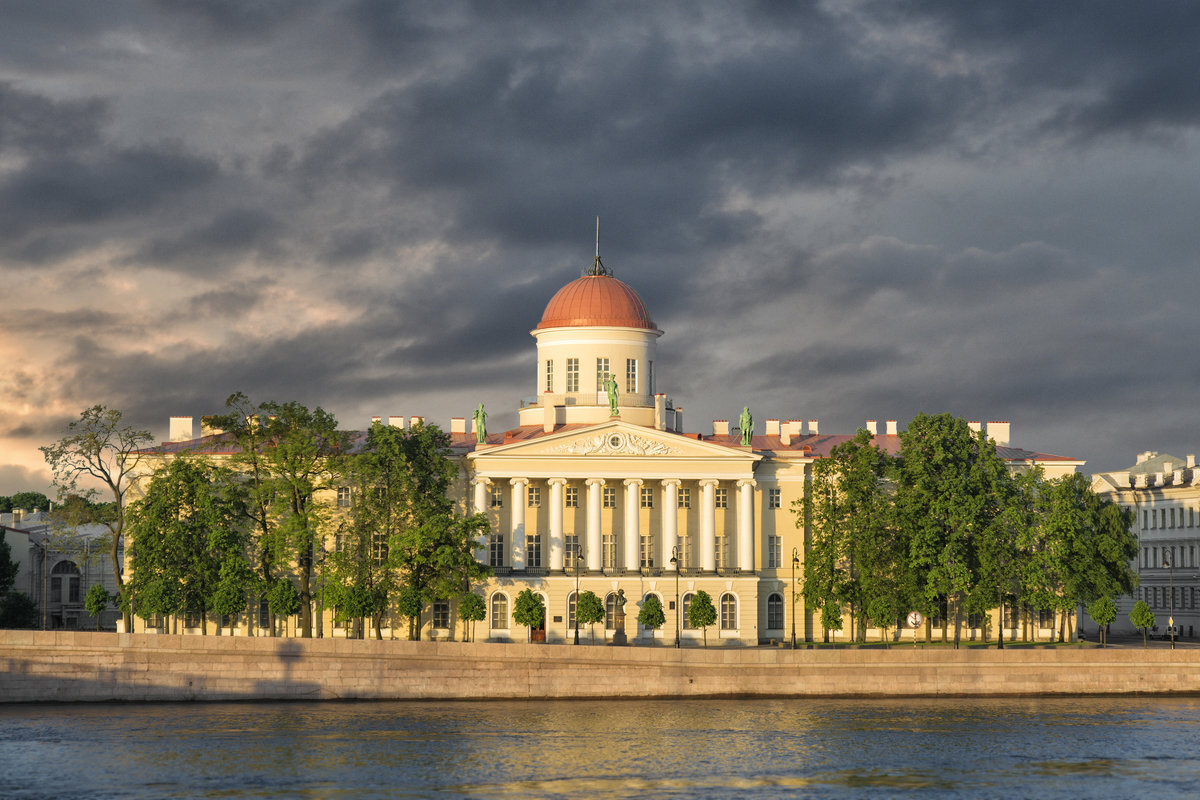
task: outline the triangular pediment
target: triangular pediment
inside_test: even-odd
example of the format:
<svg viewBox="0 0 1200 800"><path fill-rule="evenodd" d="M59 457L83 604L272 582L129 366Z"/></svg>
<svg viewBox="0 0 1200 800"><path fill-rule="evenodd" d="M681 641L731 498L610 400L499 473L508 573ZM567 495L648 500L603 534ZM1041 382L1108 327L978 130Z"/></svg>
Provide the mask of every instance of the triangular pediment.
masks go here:
<svg viewBox="0 0 1200 800"><path fill-rule="evenodd" d="M735 448L703 441L675 433L667 432L614 420L600 424L551 433L532 439L494 446L473 452L470 457L476 461L493 457L618 458L657 457L714 460L725 460L733 462L758 461L761 457L746 448Z"/></svg>

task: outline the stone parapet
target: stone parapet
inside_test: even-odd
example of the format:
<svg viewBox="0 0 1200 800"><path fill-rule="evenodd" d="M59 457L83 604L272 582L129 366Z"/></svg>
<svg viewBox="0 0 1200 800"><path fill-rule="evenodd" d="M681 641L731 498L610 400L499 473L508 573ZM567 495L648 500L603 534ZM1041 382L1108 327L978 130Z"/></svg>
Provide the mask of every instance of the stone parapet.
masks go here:
<svg viewBox="0 0 1200 800"><path fill-rule="evenodd" d="M291 639L70 632L0 631L0 702L197 701L308 699L541 699L564 698L980 696L1200 692L1200 650L1061 648L960 649L928 648L787 650L776 648L669 648L317 639Z"/></svg>

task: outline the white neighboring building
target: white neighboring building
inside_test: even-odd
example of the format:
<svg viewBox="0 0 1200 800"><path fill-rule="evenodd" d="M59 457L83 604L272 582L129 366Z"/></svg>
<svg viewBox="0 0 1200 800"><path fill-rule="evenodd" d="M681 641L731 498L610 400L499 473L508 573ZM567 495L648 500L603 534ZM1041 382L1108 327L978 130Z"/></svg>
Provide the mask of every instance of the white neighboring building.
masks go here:
<svg viewBox="0 0 1200 800"><path fill-rule="evenodd" d="M1172 612L1172 593L1175 623L1181 636L1190 638L1200 633L1200 614L1197 610L1197 597L1200 579L1200 474L1195 455L1181 457L1149 451L1138 454L1136 464L1124 470L1092 475L1092 487L1095 492L1134 512L1135 517L1133 529L1139 541L1139 554L1133 566L1140 579L1133 597L1117 598L1118 614L1110 629L1117 633L1138 633L1128 618L1136 600L1146 600L1156 617L1158 635L1165 634Z"/></svg>
<svg viewBox="0 0 1200 800"><path fill-rule="evenodd" d="M109 530L100 523L65 529L55 524L51 514L36 509L30 513L16 508L13 512L0 514L0 522L19 568L15 588L33 599L38 608L40 628L96 630L96 619L83 608L85 595L93 584L102 584L111 595L116 592L109 551ZM120 614L112 605L100 618L100 630L115 631Z"/></svg>

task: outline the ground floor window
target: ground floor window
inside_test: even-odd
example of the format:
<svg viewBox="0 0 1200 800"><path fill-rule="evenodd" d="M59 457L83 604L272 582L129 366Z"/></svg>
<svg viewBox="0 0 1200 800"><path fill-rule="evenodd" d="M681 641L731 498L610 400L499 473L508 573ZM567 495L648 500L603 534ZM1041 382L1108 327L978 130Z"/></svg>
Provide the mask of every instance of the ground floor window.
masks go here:
<svg viewBox="0 0 1200 800"><path fill-rule="evenodd" d="M492 596L491 607L491 614L490 627L493 629L503 629L505 630L509 628L508 608L508 598L503 594L497 593Z"/></svg>
<svg viewBox="0 0 1200 800"><path fill-rule="evenodd" d="M735 596L729 593L726 593L721 596L720 605L720 630L738 630L737 617L737 602Z"/></svg>
<svg viewBox="0 0 1200 800"><path fill-rule="evenodd" d="M610 593L606 596L605 603L605 628L610 630L615 629L615 624L616 610L619 596L615 593Z"/></svg>
<svg viewBox="0 0 1200 800"><path fill-rule="evenodd" d="M784 608L783 599L780 594L774 593L768 596L767 603L767 628L771 630L782 630L784 627Z"/></svg>
<svg viewBox="0 0 1200 800"><path fill-rule="evenodd" d="M577 596L575 592L571 592L568 597L567 606L567 629L574 630L576 623Z"/></svg>
<svg viewBox="0 0 1200 800"><path fill-rule="evenodd" d="M689 619L689 614L690 606L695 595L689 592L683 596L681 613L682 617L682 624L684 629L694 630L696 629Z"/></svg>
<svg viewBox="0 0 1200 800"><path fill-rule="evenodd" d="M450 604L449 600L444 599L434 600L432 608L432 626L436 629L449 629L451 616L450 613Z"/></svg>

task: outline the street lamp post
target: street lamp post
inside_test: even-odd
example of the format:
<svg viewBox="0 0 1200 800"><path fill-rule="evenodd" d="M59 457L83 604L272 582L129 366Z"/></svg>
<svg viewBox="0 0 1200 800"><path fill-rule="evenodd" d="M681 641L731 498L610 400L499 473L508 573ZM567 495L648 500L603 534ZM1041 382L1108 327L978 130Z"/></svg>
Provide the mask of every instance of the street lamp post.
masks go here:
<svg viewBox="0 0 1200 800"><path fill-rule="evenodd" d="M792 557L791 598L792 602L791 611L791 648L796 650L795 605L795 587L796 583L795 572L799 561L797 548L793 548Z"/></svg>
<svg viewBox="0 0 1200 800"><path fill-rule="evenodd" d="M574 612L574 644L579 646L579 631L578 608L580 593L580 574L584 560L581 554L577 552L575 565L576 585Z"/></svg>
<svg viewBox="0 0 1200 800"><path fill-rule="evenodd" d="M675 574L676 598L675 608L676 612L677 629L675 643L675 648L680 648L681 622L681 612L679 592L679 548L676 544L672 549L672 556L669 562L674 566Z"/></svg>
<svg viewBox="0 0 1200 800"><path fill-rule="evenodd" d="M1171 639L1171 649L1175 649L1174 607L1173 576L1173 561L1165 557L1163 565L1169 569L1170 614L1168 623Z"/></svg>

